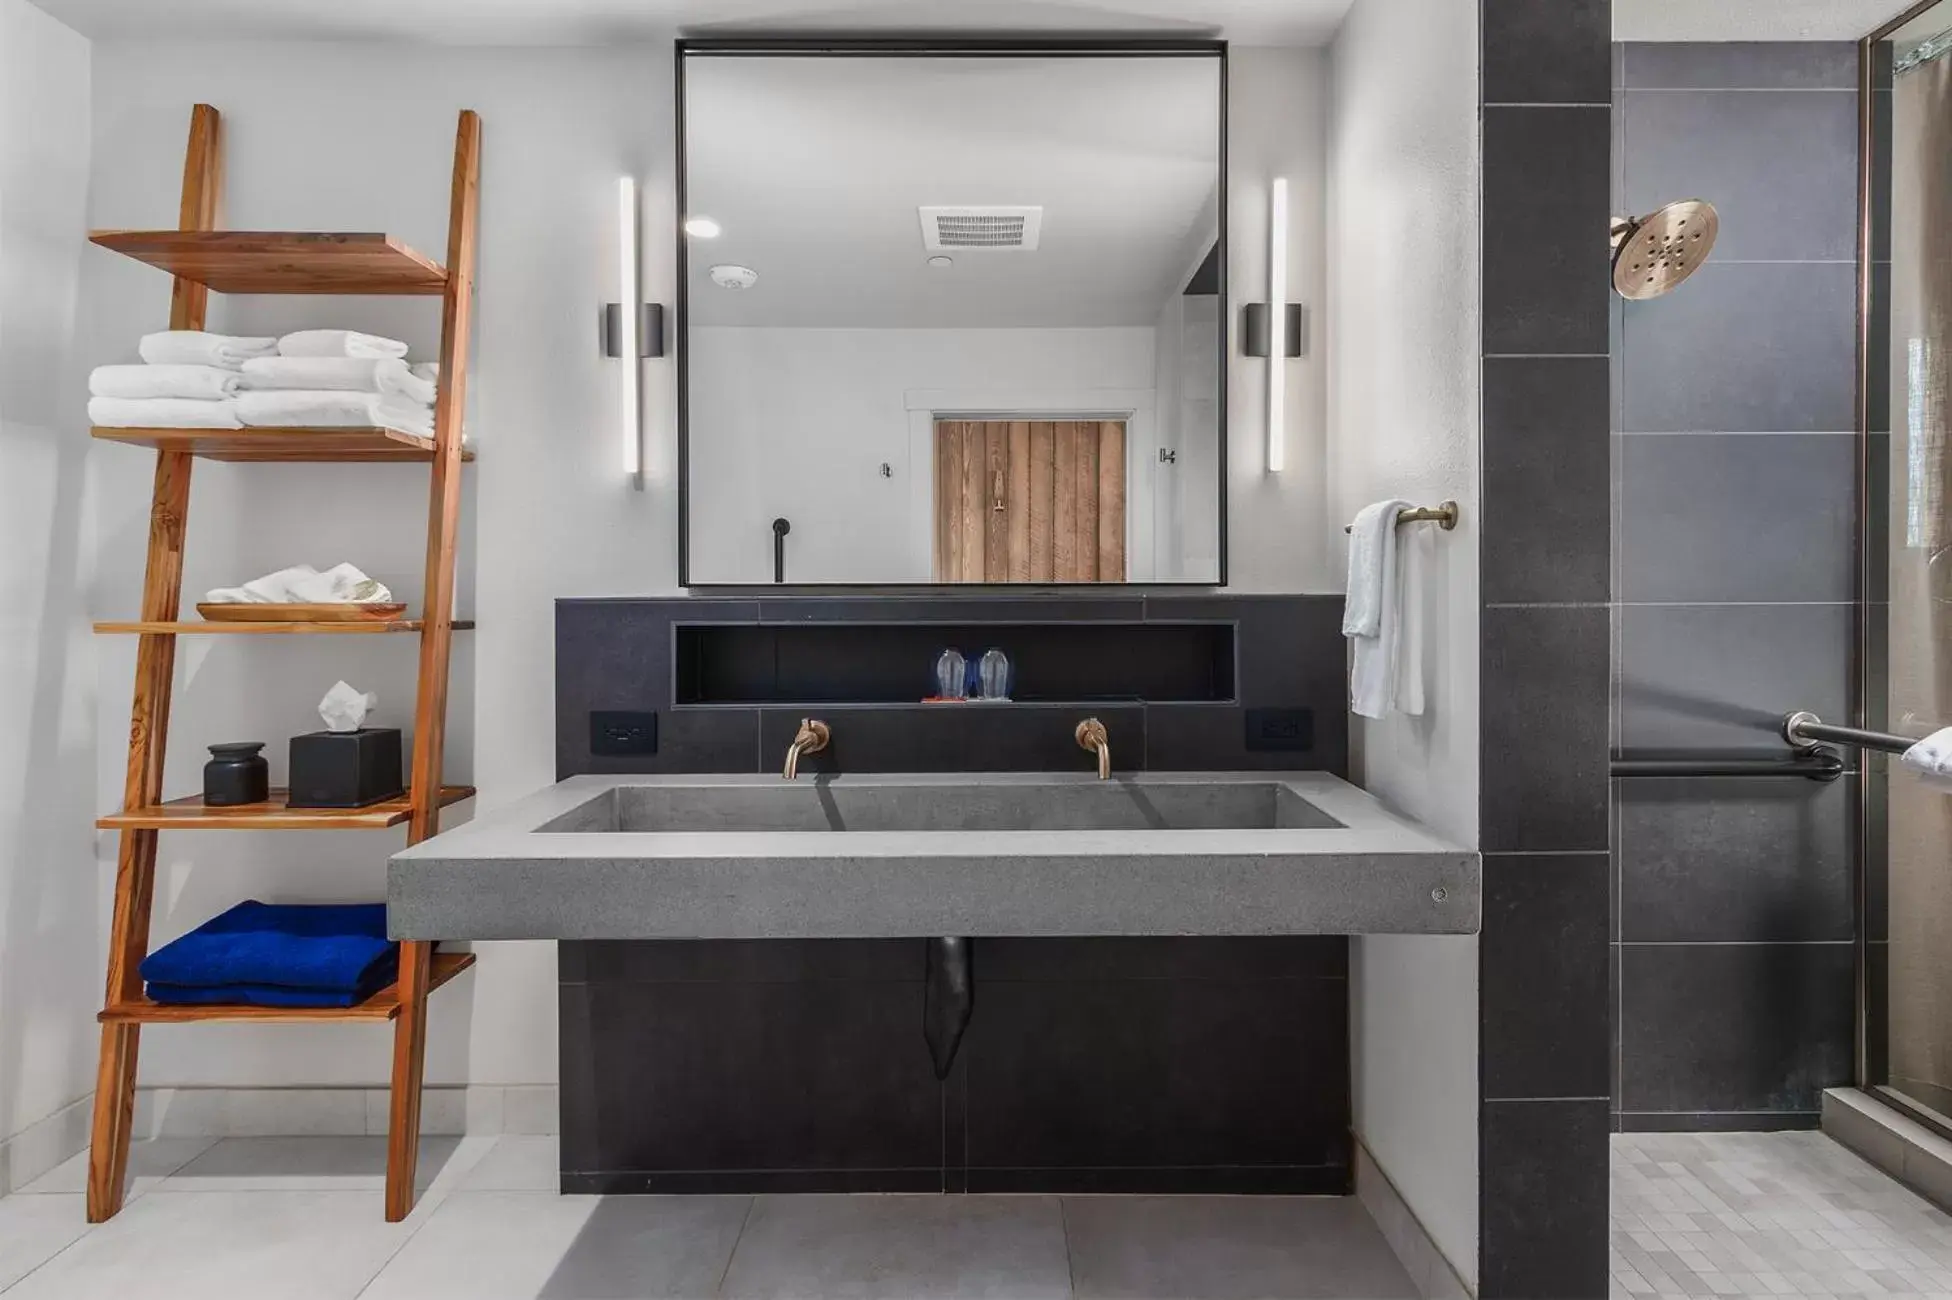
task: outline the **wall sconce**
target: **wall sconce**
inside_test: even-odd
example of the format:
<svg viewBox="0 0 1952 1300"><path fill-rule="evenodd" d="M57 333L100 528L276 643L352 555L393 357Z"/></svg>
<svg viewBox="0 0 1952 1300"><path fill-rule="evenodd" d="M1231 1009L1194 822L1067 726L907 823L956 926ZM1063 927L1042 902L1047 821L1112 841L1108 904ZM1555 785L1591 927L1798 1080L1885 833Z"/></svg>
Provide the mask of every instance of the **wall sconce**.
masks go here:
<svg viewBox="0 0 1952 1300"><path fill-rule="evenodd" d="M1308 328L1303 304L1287 302L1288 275L1287 256L1288 228L1287 179L1277 177L1271 182L1269 202L1268 301L1247 303L1243 308L1241 342L1243 355L1269 358L1267 377L1267 471L1274 474L1283 471L1285 462L1286 370L1280 359L1303 356ZM1282 304L1282 310L1270 311L1270 304Z"/></svg>
<svg viewBox="0 0 1952 1300"><path fill-rule="evenodd" d="M619 386L619 429L623 468L638 491L644 488L642 434L641 359L664 356L663 305L642 302L640 289L638 192L634 178L627 176L618 181L618 301L605 304L599 323L603 355L623 361Z"/></svg>

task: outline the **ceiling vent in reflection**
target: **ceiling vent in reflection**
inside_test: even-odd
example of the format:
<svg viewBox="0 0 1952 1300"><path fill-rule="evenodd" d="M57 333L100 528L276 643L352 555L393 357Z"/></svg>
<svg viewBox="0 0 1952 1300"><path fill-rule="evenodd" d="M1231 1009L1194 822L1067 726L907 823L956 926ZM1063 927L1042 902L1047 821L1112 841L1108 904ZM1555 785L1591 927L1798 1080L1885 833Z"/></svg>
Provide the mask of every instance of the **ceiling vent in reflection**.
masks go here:
<svg viewBox="0 0 1952 1300"><path fill-rule="evenodd" d="M918 209L926 248L930 252L974 250L1034 251L1038 245L1043 210L1041 206L991 206L923 206Z"/></svg>

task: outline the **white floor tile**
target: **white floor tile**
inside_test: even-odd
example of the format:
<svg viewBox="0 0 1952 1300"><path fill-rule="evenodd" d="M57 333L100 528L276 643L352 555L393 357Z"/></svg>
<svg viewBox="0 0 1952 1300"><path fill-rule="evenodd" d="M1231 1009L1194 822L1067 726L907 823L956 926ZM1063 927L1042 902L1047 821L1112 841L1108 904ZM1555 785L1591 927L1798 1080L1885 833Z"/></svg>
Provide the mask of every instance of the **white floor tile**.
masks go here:
<svg viewBox="0 0 1952 1300"><path fill-rule="evenodd" d="M49 1262L88 1231L84 1196L71 1194L24 1196L16 1194L0 1200L0 1291L5 1289Z"/></svg>
<svg viewBox="0 0 1952 1300"><path fill-rule="evenodd" d="M382 1137L245 1137L221 1139L162 1181L158 1190L167 1193L206 1191L383 1191L385 1182L386 1139ZM433 1186L463 1153L476 1160L493 1144L490 1138L467 1140L451 1137L422 1137L415 1182L423 1192Z"/></svg>
<svg viewBox="0 0 1952 1300"><path fill-rule="evenodd" d="M698 1196L565 1197L553 1191L455 1192L430 1215L425 1226L380 1274L360 1300L652 1300L715 1296L750 1206L749 1198Z"/></svg>
<svg viewBox="0 0 1952 1300"><path fill-rule="evenodd" d="M552 1136L510 1136L498 1137L483 1156L456 1184L457 1190L478 1191L557 1191L560 1187L559 1138Z"/></svg>
<svg viewBox="0 0 1952 1300"><path fill-rule="evenodd" d="M33 1272L8 1293L8 1300L214 1300L352 1300L411 1235L417 1224L386 1224L380 1203L369 1193L333 1191L160 1193L143 1197ZM31 1196L4 1204L55 1205L65 1198Z"/></svg>
<svg viewBox="0 0 1952 1300"><path fill-rule="evenodd" d="M156 1187L162 1180L215 1144L215 1138L175 1138L165 1137L132 1142L129 1161L129 1176L125 1192L125 1203ZM14 1195L73 1194L86 1192L89 1152L83 1151L18 1191Z"/></svg>

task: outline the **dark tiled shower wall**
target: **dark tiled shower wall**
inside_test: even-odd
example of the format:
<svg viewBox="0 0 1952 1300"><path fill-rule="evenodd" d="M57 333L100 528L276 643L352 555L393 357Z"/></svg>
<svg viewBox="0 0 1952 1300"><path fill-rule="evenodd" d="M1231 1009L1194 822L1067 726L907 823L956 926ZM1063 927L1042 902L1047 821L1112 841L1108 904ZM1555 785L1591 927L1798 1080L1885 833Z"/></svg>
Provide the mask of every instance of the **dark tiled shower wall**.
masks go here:
<svg viewBox="0 0 1952 1300"><path fill-rule="evenodd" d="M563 1188L575 1191L894 1190L1345 1193L1350 1180L1347 942L1337 936L1284 939L977 940L975 1014L950 1078L936 1082L921 1034L923 947L920 941L618 943L562 945ZM834 726L833 752L808 759L807 771L1089 770L1070 733L1078 719L1093 714L1106 723L1121 770L1346 769L1345 657L1339 597L1144 596L1110 591L1095 595L561 601L557 609L557 756L559 777L588 772L776 771L801 716L815 712ZM939 625L1152 622L1225 623L1234 631L1233 699L1223 703L955 706L674 707L673 623L860 626L931 622ZM590 753L590 710L656 711L659 752L626 759ZM1314 743L1303 752L1247 748L1249 709L1309 709Z"/></svg>
<svg viewBox="0 0 1952 1300"><path fill-rule="evenodd" d="M1608 526L1602 509L1609 483L1606 393L1608 338L1605 246L1596 240L1608 217L1610 0L1482 0L1482 233L1481 806L1484 900L1480 946L1480 1295L1484 1297L1600 1297L1607 1294L1608 1103L1607 890Z"/></svg>
<svg viewBox="0 0 1952 1300"><path fill-rule="evenodd" d="M1639 214L1683 196L1711 199L1721 214L1720 242L1707 265L1666 299L1614 304L1616 744L1623 750L1783 752L1776 729L1783 714L1801 708L1841 721L1850 713L1855 467L1855 286L1858 99L1856 49L1851 43L1622 45L1615 55L1615 210ZM1822 1088L1851 1080L1854 912L1849 824L1852 781L1692 778L1615 782L1615 1125L1630 1130L1814 1126Z"/></svg>

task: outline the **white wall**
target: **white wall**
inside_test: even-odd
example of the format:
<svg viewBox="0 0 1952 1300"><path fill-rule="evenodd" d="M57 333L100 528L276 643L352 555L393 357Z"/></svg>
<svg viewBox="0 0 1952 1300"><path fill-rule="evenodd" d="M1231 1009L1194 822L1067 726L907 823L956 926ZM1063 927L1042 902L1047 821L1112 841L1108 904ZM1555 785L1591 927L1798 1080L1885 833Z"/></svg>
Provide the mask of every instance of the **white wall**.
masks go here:
<svg viewBox="0 0 1952 1300"><path fill-rule="evenodd" d="M87 41L21 0L0 0L0 1142L85 1094L92 1080L101 967L96 959L97 885L92 865L95 683L92 639L82 605L96 550L87 512L87 452L71 347L88 182L89 52ZM0 1159L0 1192L10 1179Z"/></svg>
<svg viewBox="0 0 1952 1300"><path fill-rule="evenodd" d="M1478 843L1478 231L1476 7L1414 0L1358 0L1331 48L1333 90L1330 217L1328 527L1337 528L1364 502L1390 497L1460 501L1463 521L1454 533L1415 530L1426 568L1429 711L1420 719L1355 720L1359 770L1366 788L1468 846ZM1461 1276L1474 1282L1477 1262L1477 939L1366 937L1355 942L1352 972L1356 1118L1358 1133Z"/></svg>
<svg viewBox="0 0 1952 1300"><path fill-rule="evenodd" d="M487 806L506 802L553 781L553 599L676 592L676 461L671 366L646 363L647 490L633 493L620 472L614 419L617 367L597 355L596 308L612 298L615 177L629 170L642 179L646 296L671 302L671 93L669 44L498 50L343 43L101 42L94 48L92 226L173 226L189 106L202 99L225 113L224 223L236 228L388 230L436 257L443 255L455 111L472 106L484 119L473 420L481 457L468 473L461 606L482 630L459 634L449 740L450 776L474 779ZM185 589L190 594L295 561L353 560L417 600L426 475L412 468L199 465L195 474ZM264 738L280 776L284 737L315 726L311 706L338 676L381 694L383 720L409 717L414 647L391 639L185 639L167 780L171 794L194 790L207 742ZM1240 302L1265 281L1265 178L1291 177L1291 263L1298 298L1321 301L1326 65L1321 51L1235 49L1232 62L1231 289ZM1324 362L1317 350L1290 366L1290 472L1271 482L1262 472L1260 361L1231 361L1230 522L1234 586L1247 591L1339 590L1340 545L1321 522ZM399 831L361 835L164 836L155 940L171 937L244 896L320 901L378 896ZM550 944L497 944L434 1004L428 1070L432 1082L549 1083L556 1076L554 954ZM145 1035L143 1077L147 1084L374 1084L386 1079L388 1034L375 1026L174 1027ZM151 457L106 445L89 453L101 488L100 577L89 589L90 614L126 617L138 603ZM86 364L129 357L137 334L166 324L168 279L103 251L85 254L78 352ZM211 328L253 331L338 322L395 334L427 353L438 333L431 301L213 297ZM60 833L85 836L92 812L119 802L134 644L118 639L101 644L98 777L91 802L63 813ZM99 978L99 951L86 962L90 1008ZM106 872L115 842L102 834L96 850Z"/></svg>
<svg viewBox="0 0 1952 1300"><path fill-rule="evenodd" d="M1154 330L1146 327L1057 329L822 329L712 326L690 330L691 577L698 583L767 583L773 578L773 518L788 517L788 580L795 582L928 583L933 570L934 466L929 409L993 412L1134 412L1129 498L1136 508L1151 501Z"/></svg>

